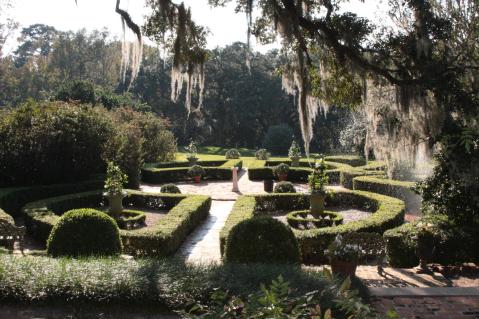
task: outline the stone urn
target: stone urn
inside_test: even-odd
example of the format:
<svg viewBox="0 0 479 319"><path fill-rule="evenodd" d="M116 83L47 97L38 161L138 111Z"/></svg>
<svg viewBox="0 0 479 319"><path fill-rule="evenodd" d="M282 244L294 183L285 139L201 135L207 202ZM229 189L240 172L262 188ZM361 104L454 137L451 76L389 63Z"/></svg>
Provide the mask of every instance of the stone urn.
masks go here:
<svg viewBox="0 0 479 319"><path fill-rule="evenodd" d="M310 209L311 215L312 215L317 218L318 217L324 212L325 206L326 192L314 192L310 194Z"/></svg>
<svg viewBox="0 0 479 319"><path fill-rule="evenodd" d="M417 237L417 243L416 254L420 261L420 269L423 271L428 271L428 262L432 261L434 253L435 246L434 241L434 235L428 232L420 232Z"/></svg>
<svg viewBox="0 0 479 319"><path fill-rule="evenodd" d="M105 193L104 195L106 196L109 202L109 212L113 215L118 215L122 213L123 209L123 204L122 202L124 197L126 197L126 193L111 194Z"/></svg>
<svg viewBox="0 0 479 319"><path fill-rule="evenodd" d="M349 276L351 277L355 276L355 274L357 267L357 262L355 261L344 261L335 259L331 259L331 269L333 274L338 275L345 277Z"/></svg>
<svg viewBox="0 0 479 319"><path fill-rule="evenodd" d="M291 161L291 167L299 167L300 157L292 157L291 159L292 163Z"/></svg>
<svg viewBox="0 0 479 319"><path fill-rule="evenodd" d="M275 182L271 179L268 179L264 180L264 191L269 193L273 191L274 183Z"/></svg>

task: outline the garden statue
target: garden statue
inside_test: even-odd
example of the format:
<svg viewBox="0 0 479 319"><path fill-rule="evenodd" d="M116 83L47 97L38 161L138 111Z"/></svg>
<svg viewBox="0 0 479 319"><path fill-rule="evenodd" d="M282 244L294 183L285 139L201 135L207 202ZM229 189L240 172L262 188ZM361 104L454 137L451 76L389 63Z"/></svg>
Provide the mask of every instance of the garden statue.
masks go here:
<svg viewBox="0 0 479 319"><path fill-rule="evenodd" d="M301 156L301 150L297 143L294 141L293 141L290 147L288 153L288 157L292 160L291 167L298 167Z"/></svg>
<svg viewBox="0 0 479 319"><path fill-rule="evenodd" d="M324 161L324 157L321 155L319 163L315 161L313 172L309 175L308 180L310 191L310 212L314 217L318 217L324 213L325 198L327 193L325 188L328 183L328 177L325 172L326 167Z"/></svg>
<svg viewBox="0 0 479 319"><path fill-rule="evenodd" d="M123 186L127 181L127 175L122 172L119 166L116 165L112 162L108 162L106 181L104 186L105 190L104 196L108 198L109 204L109 211L113 216L117 216L122 213L123 208L122 199L128 194L123 190Z"/></svg>

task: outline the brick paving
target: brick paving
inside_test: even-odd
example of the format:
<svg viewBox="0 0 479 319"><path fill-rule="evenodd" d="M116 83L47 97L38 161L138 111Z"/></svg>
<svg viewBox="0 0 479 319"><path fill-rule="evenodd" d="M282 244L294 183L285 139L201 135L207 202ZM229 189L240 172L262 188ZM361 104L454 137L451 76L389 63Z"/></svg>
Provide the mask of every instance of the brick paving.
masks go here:
<svg viewBox="0 0 479 319"><path fill-rule="evenodd" d="M391 310L395 310L400 318L409 319L479 319L479 296L432 296L428 297L377 297L372 300L372 305L381 313L385 314Z"/></svg>

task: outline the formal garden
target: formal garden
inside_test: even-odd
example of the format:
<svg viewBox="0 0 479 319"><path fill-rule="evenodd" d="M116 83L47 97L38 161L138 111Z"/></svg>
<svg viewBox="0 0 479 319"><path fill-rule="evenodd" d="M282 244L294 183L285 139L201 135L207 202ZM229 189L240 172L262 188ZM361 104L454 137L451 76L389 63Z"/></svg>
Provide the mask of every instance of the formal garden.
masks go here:
<svg viewBox="0 0 479 319"><path fill-rule="evenodd" d="M8 0L0 2L0 318L248 318L383 319L479 318L479 4L475 1L413 1L215 0L201 1L150 0L128 6L124 0L112 1L111 14L122 23L117 34L101 4L71 0L73 16L52 0L26 5ZM236 14L245 14L246 42L234 35ZM86 29L64 30L61 23L74 26L76 17ZM91 26L100 11L107 29ZM25 20L24 13L37 10L35 22ZM228 20L232 26L217 27L219 21ZM63 17L51 17L57 6Z"/></svg>

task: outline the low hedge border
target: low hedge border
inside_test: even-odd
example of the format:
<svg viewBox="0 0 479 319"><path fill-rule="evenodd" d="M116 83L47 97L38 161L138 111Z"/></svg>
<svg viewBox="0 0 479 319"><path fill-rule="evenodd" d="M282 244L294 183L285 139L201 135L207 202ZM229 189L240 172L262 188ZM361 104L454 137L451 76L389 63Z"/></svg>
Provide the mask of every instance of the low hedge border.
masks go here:
<svg viewBox="0 0 479 319"><path fill-rule="evenodd" d="M154 209L163 208L169 210L168 214L153 226L134 230L120 230L125 253L134 255L165 256L173 254L179 247L189 233L193 230L208 216L211 204L211 198L207 196L157 193L150 193L128 190L128 195L124 200L125 207L132 206ZM42 242L46 241L52 228L58 220L60 215L71 209L80 208L94 208L106 204L101 190L74 194L45 199L27 204L24 209L27 230L31 236Z"/></svg>
<svg viewBox="0 0 479 319"><path fill-rule="evenodd" d="M179 161L177 162L172 162L155 164L155 167L146 167L142 169L142 181L146 183L155 184L159 184L189 180L191 179L188 173L189 166L187 161ZM242 167L242 160L238 159L231 159L233 160L215 161L200 161L196 163L205 169L206 175L202 178L209 180L228 180L232 179L232 174L231 167L238 167L241 171Z"/></svg>
<svg viewBox="0 0 479 319"><path fill-rule="evenodd" d="M289 165L291 161L287 159L283 160L255 160L248 168L248 178L252 181L272 180L271 179L277 180L273 173L273 167L281 163L285 163ZM301 167L290 167L288 175L288 181L297 182L308 182L308 177L312 170L309 166L310 164L307 159L302 159L300 162ZM340 181L340 172L344 169L352 169L352 167L346 164L331 162L324 162L330 168L326 170L330 184L338 184Z"/></svg>
<svg viewBox="0 0 479 319"><path fill-rule="evenodd" d="M302 254L303 263L310 264L326 263L324 252L337 235L352 232L369 232L382 234L387 230L403 224L404 220L404 202L398 199L378 194L361 191L351 191L338 191L329 194L326 200L326 205L334 206L341 204L347 204L352 206L366 208L373 212L371 216L363 220L348 223L333 227L305 230L293 230L298 240ZM235 204L220 234L220 245L222 254L229 233L234 226L243 220L258 215L268 214L270 212L280 210L288 211L309 209L309 196L304 194L268 194L262 195L241 196Z"/></svg>
<svg viewBox="0 0 479 319"><path fill-rule="evenodd" d="M307 216L311 212L308 210L302 210L300 211L294 211L288 214L287 214L286 218L289 225L294 228L298 228L302 224L305 228L309 223L313 223L314 226L318 228L335 226L339 225L343 223L343 217L338 213L330 211L325 211L321 214L322 218L308 218ZM330 218L323 218L327 216Z"/></svg>
<svg viewBox="0 0 479 319"><path fill-rule="evenodd" d="M419 211L422 199L421 196L418 195L411 189L415 186L416 182L393 180L377 176L361 176L353 178L353 189L367 191L381 194L401 199L405 202L407 211Z"/></svg>
<svg viewBox="0 0 479 319"><path fill-rule="evenodd" d="M335 162L338 163L347 164L353 167L361 166L366 165L366 159L363 157L356 155L330 155L332 156L327 156L325 157L325 161Z"/></svg>
<svg viewBox="0 0 479 319"><path fill-rule="evenodd" d="M479 262L479 231L479 227L472 225L459 227L452 224L446 215L433 215L431 214L414 221L386 231L383 236L386 243L389 264L394 267L405 268L414 267L420 263L416 254L417 243L415 239L418 232L416 225L420 222L432 224L439 230L436 234L435 239L435 247L432 262L439 263L445 265L461 262Z"/></svg>
<svg viewBox="0 0 479 319"><path fill-rule="evenodd" d="M45 198L67 194L83 192L91 190L100 189L103 187L104 181L100 179L96 180L85 181L72 184L58 184L41 186L6 188L0 188L0 208L10 215L14 217L20 216L22 212L22 207L29 202L36 201Z"/></svg>

